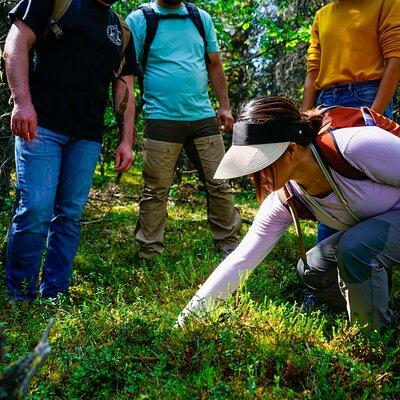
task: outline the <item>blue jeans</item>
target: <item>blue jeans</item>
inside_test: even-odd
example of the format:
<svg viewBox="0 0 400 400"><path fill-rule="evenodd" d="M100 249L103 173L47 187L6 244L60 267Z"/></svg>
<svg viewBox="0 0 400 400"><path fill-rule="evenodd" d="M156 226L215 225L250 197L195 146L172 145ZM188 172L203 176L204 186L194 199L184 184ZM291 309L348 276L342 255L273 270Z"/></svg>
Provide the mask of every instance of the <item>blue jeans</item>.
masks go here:
<svg viewBox="0 0 400 400"><path fill-rule="evenodd" d="M337 105L351 107L371 106L375 99L379 86L380 82L378 79L373 81L369 81L338 85L334 85L327 89L321 90L318 95L316 102L317 106L322 105L328 107ZM393 119L393 102L391 101L387 107L384 114L389 118Z"/></svg>
<svg viewBox="0 0 400 400"><path fill-rule="evenodd" d="M72 274L72 262L79 244L81 225L81 216L88 196L101 147L100 143L86 140L81 140L39 127L37 135L30 143L19 137L16 138L15 151L18 205L9 230L7 247L5 275L7 288L10 300L31 300L35 298L43 249L47 238L47 250L43 267L40 291L43 297L55 297L59 293L67 293Z"/></svg>
<svg viewBox="0 0 400 400"><path fill-rule="evenodd" d="M334 85L327 89L321 90L316 101L317 106L322 105L327 107L336 105L343 106L352 107L371 106L375 99L380 82L380 80L376 80L374 81L369 81L338 85ZM317 241L318 243L337 232L337 231L319 222L318 226ZM393 119L393 102L391 101L387 107L384 114L389 118Z"/></svg>

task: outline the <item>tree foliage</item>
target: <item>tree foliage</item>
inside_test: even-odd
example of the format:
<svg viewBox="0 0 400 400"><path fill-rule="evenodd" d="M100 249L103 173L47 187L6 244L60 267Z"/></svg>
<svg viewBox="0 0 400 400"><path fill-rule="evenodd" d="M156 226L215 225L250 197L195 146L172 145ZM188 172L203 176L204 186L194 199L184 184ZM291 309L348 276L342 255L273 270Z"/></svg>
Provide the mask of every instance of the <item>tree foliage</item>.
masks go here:
<svg viewBox="0 0 400 400"><path fill-rule="evenodd" d="M195 2L198 6L206 10L212 17L217 33L221 49L221 55L228 81L232 107L235 112L242 102L255 95L272 93L277 94L293 94L294 100L299 100L305 73L305 51L309 37L309 32L314 13L326 1L318 0L298 0L294 1L278 0L204 0ZM122 0L115 5L116 10L125 16L132 10L142 3L136 0ZM287 64L296 64L296 73L288 79ZM286 69L284 75L279 69ZM296 89L288 90L289 85ZM293 63L292 59L296 59L297 63ZM277 62L281 63L277 69Z"/></svg>
<svg viewBox="0 0 400 400"><path fill-rule="evenodd" d="M294 1L280 0L204 0L196 4L207 11L212 16L221 48L221 54L229 85L229 92L232 109L235 114L242 103L254 96L262 94L280 94L288 96L296 101L300 100L305 72L304 64L310 26L314 13L324 2L320 0L298 0ZM4 163L12 159L11 146L6 146L9 142L10 133L8 127L9 111L6 96L2 95L2 107L3 112L1 136L7 139L0 144L5 150L1 156L1 177L4 184L0 189L3 196L8 192L9 168L10 162ZM103 149L103 160L112 162L114 150L117 144L116 123L110 107L105 116L106 128ZM124 18L143 2L139 0L121 0L113 6ZM6 30L5 16L11 5L17 1L1 0L0 11L3 17L1 27L3 34ZM141 133L142 120L141 114L138 119L139 137ZM137 150L141 149L139 140ZM3 85L2 90L6 90Z"/></svg>
<svg viewBox="0 0 400 400"><path fill-rule="evenodd" d="M204 0L195 2L212 16L219 40L223 62L229 85L229 93L234 116L241 104L252 97L265 94L284 95L299 103L302 96L305 68L306 52L308 45L310 28L316 11L329 1L326 0ZM103 160L112 161L113 153L118 141L115 120L112 112L109 108L105 116L106 127L103 149ZM139 0L121 0L113 6L124 18L143 2ZM9 137L8 122L9 115L3 113L1 136ZM1 16L5 16L6 10L15 1L1 0L0 7ZM10 159L11 150L7 148L6 154L1 155L1 166L10 164L4 164L5 158ZM140 138L142 125L142 117L140 114L137 122ZM1 168L2 182L8 182L5 173L7 169ZM395 116L398 112L398 96L395 96ZM8 107L2 95L2 110ZM140 139L136 150L140 151ZM3 21L1 28L4 32L5 26ZM4 187L0 187L4 198ZM6 148L1 142L2 148Z"/></svg>

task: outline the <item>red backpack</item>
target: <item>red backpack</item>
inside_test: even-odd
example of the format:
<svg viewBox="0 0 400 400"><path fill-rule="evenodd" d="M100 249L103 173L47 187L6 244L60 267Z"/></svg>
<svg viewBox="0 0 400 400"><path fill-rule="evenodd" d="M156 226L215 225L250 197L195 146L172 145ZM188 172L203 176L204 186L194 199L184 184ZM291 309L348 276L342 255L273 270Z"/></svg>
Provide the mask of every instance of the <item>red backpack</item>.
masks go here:
<svg viewBox="0 0 400 400"><path fill-rule="evenodd" d="M348 107L335 106L325 110L323 116L322 125L318 134L313 143L325 164L341 175L351 179L358 180L369 179L364 173L352 165L344 158L339 149L332 133L333 131L341 128L371 126L376 126L388 131L400 138L400 125L388 118L378 113L367 107L354 108ZM278 190L278 195L282 203L287 207L290 200L300 218L309 219L316 219L303 201L295 196L292 191L290 186L287 182L284 187Z"/></svg>
<svg viewBox="0 0 400 400"><path fill-rule="evenodd" d="M400 135L400 125L388 118L378 113L367 107L356 108L335 106L337 107L328 108L324 113L322 123L318 136L314 139L314 144L320 156L325 164L343 176L355 180L369 179L364 173L353 166L344 158L339 149L332 133L336 129L352 127L373 126L377 126L399 137ZM298 238L299 253L302 260L307 265L306 251L299 221L299 218L317 220L304 201L293 193L289 181L277 192L280 200L291 213Z"/></svg>
<svg viewBox="0 0 400 400"><path fill-rule="evenodd" d="M348 178L358 180L367 179L366 175L346 161L340 152L331 131L342 128L368 126L376 126L390 132L396 136L400 136L400 125L388 118L378 113L367 107L356 108L346 107L334 107L328 109L324 114L321 128L315 142L316 147L327 166L329 166L341 175Z"/></svg>

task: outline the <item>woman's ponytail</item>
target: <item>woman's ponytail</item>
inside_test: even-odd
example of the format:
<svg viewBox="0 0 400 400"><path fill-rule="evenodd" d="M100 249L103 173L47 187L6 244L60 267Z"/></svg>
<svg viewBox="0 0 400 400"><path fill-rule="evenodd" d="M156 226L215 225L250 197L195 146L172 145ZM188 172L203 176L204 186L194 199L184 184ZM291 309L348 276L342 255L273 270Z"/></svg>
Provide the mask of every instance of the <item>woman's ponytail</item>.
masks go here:
<svg viewBox="0 0 400 400"><path fill-rule="evenodd" d="M302 117L302 119L309 129L309 133L312 137L316 137L321 128L322 124L323 116L322 109L318 109L317 108L304 112L301 113Z"/></svg>

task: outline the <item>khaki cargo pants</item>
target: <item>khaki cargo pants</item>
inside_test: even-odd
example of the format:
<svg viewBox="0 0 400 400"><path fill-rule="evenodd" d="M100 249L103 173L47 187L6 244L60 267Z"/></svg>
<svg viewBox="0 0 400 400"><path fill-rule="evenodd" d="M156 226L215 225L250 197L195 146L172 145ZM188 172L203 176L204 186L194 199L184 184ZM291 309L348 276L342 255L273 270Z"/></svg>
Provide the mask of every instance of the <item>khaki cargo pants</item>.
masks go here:
<svg viewBox="0 0 400 400"><path fill-rule="evenodd" d="M361 222L345 232L339 232L329 237L307 252L308 269L300 259L298 266L298 271L305 285L316 293L318 298L335 308L346 309L351 322L357 321L371 330L391 325L394 321L393 313L389 307L389 295L388 270L400 263L400 210L391 210Z"/></svg>
<svg viewBox="0 0 400 400"><path fill-rule="evenodd" d="M204 120L189 122L158 120L147 120L145 126L143 175L144 187L139 204L140 208L138 224L134 236L141 246L141 252L152 252L161 253L164 249L164 227L167 215L166 208L168 191L173 181L174 169L183 147L191 160L199 171L200 178L206 188L207 194L208 220L216 245L222 250L231 250L236 246L241 225L241 219L233 203L233 197L229 190L228 181L213 179L214 174L225 152L222 136L218 132L215 118L209 118Z"/></svg>

